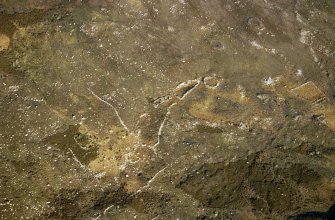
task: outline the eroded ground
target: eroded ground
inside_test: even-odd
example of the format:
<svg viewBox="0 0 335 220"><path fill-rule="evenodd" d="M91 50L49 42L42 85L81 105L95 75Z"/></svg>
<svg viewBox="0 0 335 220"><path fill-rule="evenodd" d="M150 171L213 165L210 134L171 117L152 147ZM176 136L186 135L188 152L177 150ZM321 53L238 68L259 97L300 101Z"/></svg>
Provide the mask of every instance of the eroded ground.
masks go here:
<svg viewBox="0 0 335 220"><path fill-rule="evenodd" d="M335 202L335 45L335 2L330 0L317 1L307 0L265 0L243 1L217 0L206 1L178 0L154 1L141 0L35 1L1 0L0 5L0 165L0 215L2 219L241 219L294 219L311 215L324 219L335 213L330 208Z"/></svg>

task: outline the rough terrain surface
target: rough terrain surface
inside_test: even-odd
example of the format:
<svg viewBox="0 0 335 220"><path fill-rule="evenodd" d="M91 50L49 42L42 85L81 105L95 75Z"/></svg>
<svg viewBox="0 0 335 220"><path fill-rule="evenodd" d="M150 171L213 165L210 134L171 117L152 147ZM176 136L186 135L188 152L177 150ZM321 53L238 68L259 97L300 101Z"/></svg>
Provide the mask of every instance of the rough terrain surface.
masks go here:
<svg viewBox="0 0 335 220"><path fill-rule="evenodd" d="M0 0L0 219L266 219L330 219L334 216L335 188L335 2L331 0L247 0L243 1L227 0L96 0L76 1Z"/></svg>

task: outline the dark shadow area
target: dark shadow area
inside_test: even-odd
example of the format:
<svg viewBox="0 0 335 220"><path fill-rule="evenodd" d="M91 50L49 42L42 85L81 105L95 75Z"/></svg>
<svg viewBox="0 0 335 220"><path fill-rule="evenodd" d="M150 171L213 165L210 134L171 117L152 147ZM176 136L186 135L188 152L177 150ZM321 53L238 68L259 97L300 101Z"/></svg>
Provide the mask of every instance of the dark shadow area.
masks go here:
<svg viewBox="0 0 335 220"><path fill-rule="evenodd" d="M317 220L321 219L330 220L335 220L335 204L333 204L327 212L323 212L315 211L300 213L296 215L292 216L290 216L286 219L291 220Z"/></svg>

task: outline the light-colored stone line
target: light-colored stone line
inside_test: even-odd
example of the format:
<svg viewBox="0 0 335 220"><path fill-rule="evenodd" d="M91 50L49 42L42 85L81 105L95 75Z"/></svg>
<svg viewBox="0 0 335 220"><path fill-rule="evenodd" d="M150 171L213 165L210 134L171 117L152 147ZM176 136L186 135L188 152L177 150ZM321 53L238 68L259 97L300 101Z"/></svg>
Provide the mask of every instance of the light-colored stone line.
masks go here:
<svg viewBox="0 0 335 220"><path fill-rule="evenodd" d="M146 189L150 187L151 183L155 181L160 175L161 174L167 169L169 165L160 170L148 181L146 185L137 190L135 194L139 193Z"/></svg>
<svg viewBox="0 0 335 220"><path fill-rule="evenodd" d="M100 101L111 107L114 111L121 125L125 130L129 131L128 127L127 127L122 119L119 114L117 110L112 104L101 98L97 95L89 88L87 88L94 97Z"/></svg>

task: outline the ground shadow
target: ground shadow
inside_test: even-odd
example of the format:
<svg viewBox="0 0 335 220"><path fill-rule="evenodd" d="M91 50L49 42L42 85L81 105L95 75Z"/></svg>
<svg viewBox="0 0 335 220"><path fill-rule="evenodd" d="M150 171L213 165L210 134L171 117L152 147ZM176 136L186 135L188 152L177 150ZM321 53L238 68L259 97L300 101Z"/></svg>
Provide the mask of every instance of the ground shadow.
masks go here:
<svg viewBox="0 0 335 220"><path fill-rule="evenodd" d="M323 212L315 211L301 213L287 217L289 218L286 219L291 220L321 220L325 219L326 220L335 220L335 204L333 204L327 212Z"/></svg>

